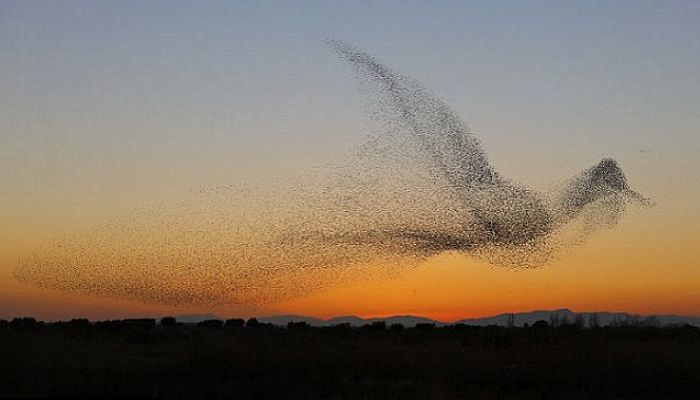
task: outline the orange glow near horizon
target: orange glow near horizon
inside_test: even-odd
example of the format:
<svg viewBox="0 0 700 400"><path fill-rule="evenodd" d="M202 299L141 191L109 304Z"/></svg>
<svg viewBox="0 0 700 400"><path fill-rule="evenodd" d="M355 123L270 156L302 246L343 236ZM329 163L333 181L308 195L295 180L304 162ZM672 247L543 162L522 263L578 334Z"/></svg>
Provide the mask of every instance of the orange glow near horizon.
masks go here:
<svg viewBox="0 0 700 400"><path fill-rule="evenodd" d="M207 308L174 307L98 297L90 295L34 288L11 280L8 268L2 270L5 275L0 301L4 304L0 318L29 315L48 320L84 317L95 319L211 313L224 318L295 314L326 318L344 315L356 315L362 317L376 317L411 314L448 322L465 318L473 318L509 312L522 312L540 309L568 308L577 311L624 311L639 314L659 314L700 315L700 281L693 279L694 269L686 260L697 255L668 253L667 246L676 246L679 239L658 240L653 247L646 243L654 237L654 233L639 231L647 219L638 213L614 230L601 232L584 246L572 250L544 268L517 270L491 267L462 254L444 253L413 269L405 271L394 278L372 282L360 282L344 287L315 292L281 302L255 307L230 306ZM657 258L659 253L666 253L667 257ZM666 263L664 268L658 268L659 263Z"/></svg>

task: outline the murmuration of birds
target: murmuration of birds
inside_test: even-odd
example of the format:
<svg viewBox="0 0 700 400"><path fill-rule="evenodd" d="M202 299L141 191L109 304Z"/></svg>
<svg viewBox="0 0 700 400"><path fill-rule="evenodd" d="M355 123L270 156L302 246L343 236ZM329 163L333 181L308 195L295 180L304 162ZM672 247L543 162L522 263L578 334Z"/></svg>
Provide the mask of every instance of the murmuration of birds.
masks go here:
<svg viewBox="0 0 700 400"><path fill-rule="evenodd" d="M367 280L393 278L443 252L461 252L492 266L507 268L533 268L548 264L566 245L582 243L596 229L613 226L630 202L647 206L651 202L631 189L618 162L608 157L567 181L561 189L541 194L499 174L491 165L479 141L451 109L411 78L399 75L372 56L343 41L328 40L329 49L350 65L376 100L374 116L380 129L341 165L314 178L245 188L233 185L206 188L176 202L142 210L84 232L77 232L44 245L23 259L13 274L17 279L42 287L155 303L185 306L262 305Z"/></svg>

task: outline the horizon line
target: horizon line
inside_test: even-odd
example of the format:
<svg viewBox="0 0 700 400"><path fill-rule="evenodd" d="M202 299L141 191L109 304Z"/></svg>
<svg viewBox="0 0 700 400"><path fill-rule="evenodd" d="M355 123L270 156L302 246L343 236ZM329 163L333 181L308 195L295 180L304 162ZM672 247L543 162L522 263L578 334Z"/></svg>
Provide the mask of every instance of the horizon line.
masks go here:
<svg viewBox="0 0 700 400"><path fill-rule="evenodd" d="M13 319L32 318L39 322L64 322L83 319L93 322L124 320L153 319L158 320L169 317L201 321L208 320L223 320L240 319L247 320L252 319L295 318L312 319L321 322L331 322L336 319L349 318L354 318L366 321L378 322L384 319L409 318L427 320L431 322L448 325L459 323L463 321L475 321L501 317L524 315L538 313L555 313L566 312L577 315L612 314L621 314L631 317L671 317L700 319L700 314L652 313L635 313L627 311L600 310L594 311L575 311L566 307L553 309L534 309L526 311L508 312L472 317L463 317L447 320L438 319L416 314L391 314L371 316L363 316L355 314L345 314L332 316L327 318L304 314L286 313L243 316L223 316L212 313L197 313L165 314L154 316L135 316L96 318L90 318L79 316L50 319L40 319L30 315L19 315L7 317L0 317L0 320L10 321Z"/></svg>

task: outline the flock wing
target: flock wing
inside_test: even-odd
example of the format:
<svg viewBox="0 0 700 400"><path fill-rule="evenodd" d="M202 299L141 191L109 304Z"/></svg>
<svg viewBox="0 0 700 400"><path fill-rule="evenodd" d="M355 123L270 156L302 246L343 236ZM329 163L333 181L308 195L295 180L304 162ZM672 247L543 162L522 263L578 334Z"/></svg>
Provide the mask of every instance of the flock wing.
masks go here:
<svg viewBox="0 0 700 400"><path fill-rule="evenodd" d="M389 101L390 105L401 118L402 122L419 140L424 149L453 188L466 190L505 183L489 163L479 142L458 117L445 103L431 96L429 92L411 79L397 74L390 68L381 64L372 56L342 41L331 40L327 42L337 54L357 68L359 72L377 82Z"/></svg>

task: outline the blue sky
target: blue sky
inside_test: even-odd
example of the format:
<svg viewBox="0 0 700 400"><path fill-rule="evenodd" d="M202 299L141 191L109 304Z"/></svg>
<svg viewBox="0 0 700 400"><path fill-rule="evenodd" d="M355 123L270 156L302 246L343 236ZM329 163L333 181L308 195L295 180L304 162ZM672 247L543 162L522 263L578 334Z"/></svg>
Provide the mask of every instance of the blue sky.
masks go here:
<svg viewBox="0 0 700 400"><path fill-rule="evenodd" d="M312 2L136 2L1 2L0 10L0 135L0 166L8 175L0 185L23 206L47 197L70 207L75 193L93 197L95 207L118 197L152 196L167 190L183 190L203 184L227 184L243 176L334 161L375 128L367 119L368 100L348 68L332 56L323 42L328 37L348 41L375 55L401 73L415 77L454 108L481 139L494 165L507 176L539 186L568 177L604 157L616 157L638 189L653 198L688 204L700 192L694 178L698 167L700 109L700 5L696 2ZM55 207L51 204L35 204L35 208Z"/></svg>
<svg viewBox="0 0 700 400"><path fill-rule="evenodd" d="M332 37L350 42L425 85L455 110L481 140L494 166L504 175L540 188L571 176L609 156L618 160L635 189L657 201L657 207L626 219L627 228L601 250L591 245L590 254L610 254L627 243L620 262L633 271L641 265L629 253L644 261L650 283L657 280L655 272L674 265L673 279L659 288L673 294L676 283L695 280L700 214L697 210L700 139L700 2L594 1L567 2L465 1L333 1L275 2L79 1L33 2L0 0L0 200L0 243L0 286L9 281L14 260L3 256L35 247L40 232L49 236L70 227L157 202L204 185L224 185L337 161L376 128L368 117L368 99L349 68L330 53L323 40ZM697 304L697 296L688 294L685 304Z"/></svg>
<svg viewBox="0 0 700 400"><path fill-rule="evenodd" d="M56 146L68 157L138 157L191 148L192 164L227 145L230 154L256 161L259 157L292 158L303 148L307 159L340 152L369 129L363 115L366 100L349 77L352 72L331 57L322 40L330 37L346 40L376 55L401 72L413 76L446 100L479 135L496 164L515 173L525 161L534 171L521 179L535 179L551 168L575 171L604 155L633 158L640 152L680 155L684 149L697 149L700 61L700 5L692 2L256 2L4 2L0 3L2 110L2 130L20 151L41 151L35 147Z"/></svg>

